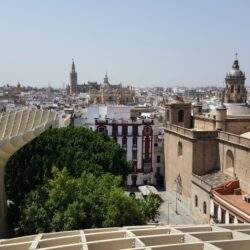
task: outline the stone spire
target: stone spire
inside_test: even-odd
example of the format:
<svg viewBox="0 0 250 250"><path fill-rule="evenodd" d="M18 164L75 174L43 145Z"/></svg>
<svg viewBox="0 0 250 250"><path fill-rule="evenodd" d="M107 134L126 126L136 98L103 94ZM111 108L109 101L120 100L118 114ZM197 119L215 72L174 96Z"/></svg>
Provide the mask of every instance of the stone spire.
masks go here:
<svg viewBox="0 0 250 250"><path fill-rule="evenodd" d="M72 59L72 68L71 72L74 73L75 73L75 66L74 59Z"/></svg>

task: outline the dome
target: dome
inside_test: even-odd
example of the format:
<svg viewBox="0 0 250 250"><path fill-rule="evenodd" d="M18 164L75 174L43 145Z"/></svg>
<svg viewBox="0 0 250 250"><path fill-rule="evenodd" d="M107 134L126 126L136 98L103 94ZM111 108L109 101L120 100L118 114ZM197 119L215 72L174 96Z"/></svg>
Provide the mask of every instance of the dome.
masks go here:
<svg viewBox="0 0 250 250"><path fill-rule="evenodd" d="M228 74L228 76L236 77L243 76L244 76L244 74L240 69L238 60L235 60L232 66L232 68Z"/></svg>
<svg viewBox="0 0 250 250"><path fill-rule="evenodd" d="M105 86L109 86L110 85L108 75L107 77L107 73L106 72L103 82L104 87Z"/></svg>
<svg viewBox="0 0 250 250"><path fill-rule="evenodd" d="M229 72L229 76L232 76L236 77L240 76L244 76L243 72L241 70L237 69L233 69Z"/></svg>

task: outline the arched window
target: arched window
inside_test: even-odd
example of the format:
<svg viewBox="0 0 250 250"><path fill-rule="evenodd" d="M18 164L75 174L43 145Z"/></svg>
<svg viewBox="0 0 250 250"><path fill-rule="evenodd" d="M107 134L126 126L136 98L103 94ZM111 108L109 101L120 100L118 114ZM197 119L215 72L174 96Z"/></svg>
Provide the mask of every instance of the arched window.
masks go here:
<svg viewBox="0 0 250 250"><path fill-rule="evenodd" d="M183 110L179 110L178 113L178 122L183 122L184 118L184 111Z"/></svg>
<svg viewBox="0 0 250 250"><path fill-rule="evenodd" d="M195 195L195 207L198 207L198 197L199 196Z"/></svg>
<svg viewBox="0 0 250 250"><path fill-rule="evenodd" d="M98 132L106 134L107 133L106 126L101 126L97 128Z"/></svg>
<svg viewBox="0 0 250 250"><path fill-rule="evenodd" d="M152 135L152 127L150 126L144 126L143 130L143 134L144 136L148 136Z"/></svg>
<svg viewBox="0 0 250 250"><path fill-rule="evenodd" d="M170 117L170 112L168 108L166 111L166 120L169 121Z"/></svg>
<svg viewBox="0 0 250 250"><path fill-rule="evenodd" d="M177 151L178 156L181 156L183 153L182 143L180 142L178 142L178 153Z"/></svg>
<svg viewBox="0 0 250 250"><path fill-rule="evenodd" d="M234 158L233 154L231 150L227 150L226 155L226 162L225 171L230 173L232 175L234 172Z"/></svg>
<svg viewBox="0 0 250 250"><path fill-rule="evenodd" d="M205 201L203 203L203 213L206 214L207 212L207 205Z"/></svg>

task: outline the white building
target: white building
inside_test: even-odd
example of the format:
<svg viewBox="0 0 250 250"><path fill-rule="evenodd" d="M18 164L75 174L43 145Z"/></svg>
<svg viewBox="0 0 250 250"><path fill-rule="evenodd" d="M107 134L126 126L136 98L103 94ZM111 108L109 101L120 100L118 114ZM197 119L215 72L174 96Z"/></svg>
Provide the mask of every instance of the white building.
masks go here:
<svg viewBox="0 0 250 250"><path fill-rule="evenodd" d="M128 186L136 186L146 184L152 184L157 185L158 183L159 174L164 173L160 168L164 166L164 161L162 156L163 148L160 148L162 144L158 143L159 128L154 123L154 119L150 118L135 117L131 117L131 110L134 106L114 106L94 105L87 108L87 112L84 121L86 126L96 131L105 133L117 141L126 152L127 160L132 162L133 169L133 173L128 176L127 183ZM154 153L157 152L157 155Z"/></svg>

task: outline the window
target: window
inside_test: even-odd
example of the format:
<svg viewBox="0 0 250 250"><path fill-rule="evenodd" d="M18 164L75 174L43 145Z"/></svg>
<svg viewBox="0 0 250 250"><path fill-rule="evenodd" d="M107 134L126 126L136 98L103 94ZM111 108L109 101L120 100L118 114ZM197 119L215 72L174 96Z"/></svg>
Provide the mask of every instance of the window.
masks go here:
<svg viewBox="0 0 250 250"><path fill-rule="evenodd" d="M178 156L182 156L183 152L182 143L180 142L178 142Z"/></svg>
<svg viewBox="0 0 250 250"><path fill-rule="evenodd" d="M227 150L226 155L226 165L225 169L228 174L233 175L234 173L234 158L233 154L231 150Z"/></svg>
<svg viewBox="0 0 250 250"><path fill-rule="evenodd" d="M207 206L205 200L203 203L203 213L206 214L207 212Z"/></svg>
<svg viewBox="0 0 250 250"><path fill-rule="evenodd" d="M134 125L132 127L132 132L133 136L138 136L138 126Z"/></svg>
<svg viewBox="0 0 250 250"><path fill-rule="evenodd" d="M157 155L157 163L160 163L161 162L161 158L160 155Z"/></svg>
<svg viewBox="0 0 250 250"><path fill-rule="evenodd" d="M183 110L179 110L178 113L178 122L183 122L184 118L184 111Z"/></svg>
<svg viewBox="0 0 250 250"><path fill-rule="evenodd" d="M136 147L137 145L137 137L133 137L133 139L132 144L133 142L133 147Z"/></svg>
<svg viewBox="0 0 250 250"><path fill-rule="evenodd" d="M123 136L127 136L128 129L127 125L123 125L122 128L122 134Z"/></svg>
<svg viewBox="0 0 250 250"><path fill-rule="evenodd" d="M115 138L117 136L118 132L118 127L115 123L113 126L112 124L112 134Z"/></svg>
<svg viewBox="0 0 250 250"><path fill-rule="evenodd" d="M195 195L195 207L198 207L198 197L199 196Z"/></svg>
<svg viewBox="0 0 250 250"><path fill-rule="evenodd" d="M134 160L135 159L136 161L137 157L137 150L132 150L132 159Z"/></svg>
<svg viewBox="0 0 250 250"><path fill-rule="evenodd" d="M127 138L126 137L122 137L122 146L123 148L127 148Z"/></svg>
<svg viewBox="0 0 250 250"><path fill-rule="evenodd" d="M233 215L229 214L229 223L234 223L234 221L235 217Z"/></svg>
<svg viewBox="0 0 250 250"><path fill-rule="evenodd" d="M230 88L231 89L231 93L235 92L234 91L234 86L232 84Z"/></svg>
<svg viewBox="0 0 250 250"><path fill-rule="evenodd" d="M158 136L156 134L154 137L154 147L158 147Z"/></svg>
<svg viewBox="0 0 250 250"><path fill-rule="evenodd" d="M169 121L170 117L170 113L169 109L167 109L166 114L166 121Z"/></svg>
<svg viewBox="0 0 250 250"><path fill-rule="evenodd" d="M218 207L219 209L218 205L214 204L214 220L217 224L218 222Z"/></svg>
<svg viewBox="0 0 250 250"><path fill-rule="evenodd" d="M238 85L237 91L239 94L241 90L240 85Z"/></svg>
<svg viewBox="0 0 250 250"><path fill-rule="evenodd" d="M226 211L223 209L221 209L221 223L224 224L225 224Z"/></svg>
<svg viewBox="0 0 250 250"><path fill-rule="evenodd" d="M144 126L143 130L143 134L144 136L148 136L152 135L152 130L151 126Z"/></svg>
<svg viewBox="0 0 250 250"><path fill-rule="evenodd" d="M107 133L106 127L105 126L102 126L98 127L97 131L98 129L98 132L103 133Z"/></svg>

